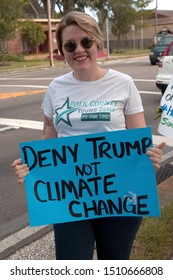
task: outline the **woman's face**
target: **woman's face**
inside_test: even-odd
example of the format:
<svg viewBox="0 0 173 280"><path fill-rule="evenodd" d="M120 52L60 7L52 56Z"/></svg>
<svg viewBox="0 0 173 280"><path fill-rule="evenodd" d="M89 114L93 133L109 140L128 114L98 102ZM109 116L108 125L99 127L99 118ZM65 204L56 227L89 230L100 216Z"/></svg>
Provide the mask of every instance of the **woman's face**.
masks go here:
<svg viewBox="0 0 173 280"><path fill-rule="evenodd" d="M63 48L64 56L68 64L70 65L74 72L75 77L83 80L84 76L86 77L90 77L97 64L97 58L98 50L96 42L94 41L90 44L93 45L89 48L84 48L80 43L82 39L86 38L90 38L92 39L88 34L77 25L72 25L65 28L62 34L62 44ZM72 42L70 41L76 42L76 48L74 51L70 52L67 51L64 46L67 42Z"/></svg>

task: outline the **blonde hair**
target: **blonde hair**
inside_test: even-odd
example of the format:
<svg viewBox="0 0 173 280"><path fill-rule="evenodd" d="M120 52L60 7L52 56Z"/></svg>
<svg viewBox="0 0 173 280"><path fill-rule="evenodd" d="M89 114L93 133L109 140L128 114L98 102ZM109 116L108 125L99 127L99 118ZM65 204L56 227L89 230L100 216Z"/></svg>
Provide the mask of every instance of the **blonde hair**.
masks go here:
<svg viewBox="0 0 173 280"><path fill-rule="evenodd" d="M63 17L61 21L58 25L56 32L56 36L57 44L59 50L62 56L64 56L64 54L62 48L62 34L64 29L68 26L73 25L77 25L90 36L94 39L97 45L99 50L102 50L103 48L103 41L102 34L95 19L93 18L89 15L83 12L73 11L71 12L70 12Z"/></svg>

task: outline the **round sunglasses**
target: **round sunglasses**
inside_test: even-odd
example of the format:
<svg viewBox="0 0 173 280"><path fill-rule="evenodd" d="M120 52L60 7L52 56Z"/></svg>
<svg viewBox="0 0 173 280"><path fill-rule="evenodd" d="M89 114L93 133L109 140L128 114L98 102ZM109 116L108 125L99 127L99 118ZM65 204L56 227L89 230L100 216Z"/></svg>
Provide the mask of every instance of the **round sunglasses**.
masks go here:
<svg viewBox="0 0 173 280"><path fill-rule="evenodd" d="M69 41L65 43L63 47L64 47L64 48L67 52L71 53L75 51L77 47L77 43L79 42L81 46L85 49L90 49L93 45L94 39L89 37L86 37L81 40L79 41Z"/></svg>

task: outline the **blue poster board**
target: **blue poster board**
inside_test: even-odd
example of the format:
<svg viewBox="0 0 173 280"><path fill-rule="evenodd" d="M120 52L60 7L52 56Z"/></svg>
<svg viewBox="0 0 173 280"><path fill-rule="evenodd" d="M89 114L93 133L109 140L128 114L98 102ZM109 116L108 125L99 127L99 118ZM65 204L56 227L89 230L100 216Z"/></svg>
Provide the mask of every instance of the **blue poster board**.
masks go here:
<svg viewBox="0 0 173 280"><path fill-rule="evenodd" d="M111 132L90 134L56 139L40 140L21 143L20 148L23 163L27 163L30 169L30 173L26 176L25 181L30 225L35 226L105 217L116 216L159 216L160 212L154 167L146 153L147 149L152 146L151 128L141 128Z"/></svg>

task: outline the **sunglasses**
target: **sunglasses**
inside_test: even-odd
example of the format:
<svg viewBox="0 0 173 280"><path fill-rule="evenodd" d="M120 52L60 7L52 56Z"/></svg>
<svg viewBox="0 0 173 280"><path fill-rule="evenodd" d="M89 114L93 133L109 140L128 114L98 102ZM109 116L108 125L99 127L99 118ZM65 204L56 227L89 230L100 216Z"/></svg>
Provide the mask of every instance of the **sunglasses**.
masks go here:
<svg viewBox="0 0 173 280"><path fill-rule="evenodd" d="M85 49L90 49L93 45L94 39L89 37L86 37L79 41L69 41L64 44L64 48L67 52L71 53L75 51L77 47L77 43L79 42L81 46Z"/></svg>

